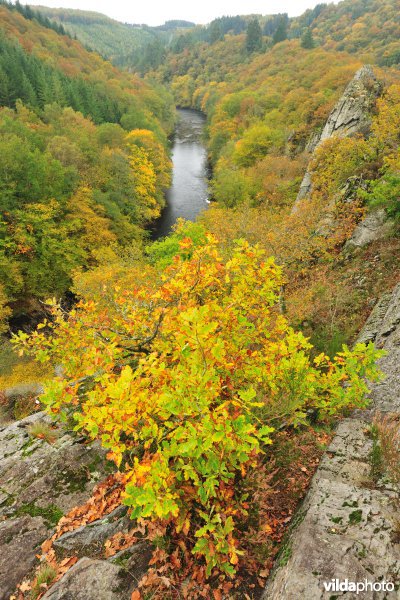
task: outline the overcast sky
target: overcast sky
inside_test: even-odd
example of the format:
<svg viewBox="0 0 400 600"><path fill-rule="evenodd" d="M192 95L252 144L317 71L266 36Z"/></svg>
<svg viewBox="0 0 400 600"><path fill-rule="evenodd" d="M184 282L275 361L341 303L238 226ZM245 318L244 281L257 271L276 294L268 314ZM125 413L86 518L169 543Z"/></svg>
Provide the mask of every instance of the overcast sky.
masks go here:
<svg viewBox="0 0 400 600"><path fill-rule="evenodd" d="M119 0L20 0L33 5L42 5L57 7L71 8L101 12L120 21L132 23L145 23L149 25L158 25L172 19L182 19L194 22L198 24L205 24L217 17L225 15L250 14L254 13L261 14L271 14L281 12L287 12L291 16L299 15L308 8L312 8L322 0L194 0L141 0L137 1Z"/></svg>

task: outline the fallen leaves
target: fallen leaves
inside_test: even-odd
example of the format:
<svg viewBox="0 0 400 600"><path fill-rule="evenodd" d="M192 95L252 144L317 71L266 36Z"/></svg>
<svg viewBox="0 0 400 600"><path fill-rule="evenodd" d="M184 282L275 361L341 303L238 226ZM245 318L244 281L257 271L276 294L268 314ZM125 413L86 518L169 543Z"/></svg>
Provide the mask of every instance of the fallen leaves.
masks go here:
<svg viewBox="0 0 400 600"><path fill-rule="evenodd" d="M118 532L113 536L105 542L104 546L105 550L105 557L108 558L115 555L116 553L124 550L130 547L138 541L137 536L132 533L128 533Z"/></svg>

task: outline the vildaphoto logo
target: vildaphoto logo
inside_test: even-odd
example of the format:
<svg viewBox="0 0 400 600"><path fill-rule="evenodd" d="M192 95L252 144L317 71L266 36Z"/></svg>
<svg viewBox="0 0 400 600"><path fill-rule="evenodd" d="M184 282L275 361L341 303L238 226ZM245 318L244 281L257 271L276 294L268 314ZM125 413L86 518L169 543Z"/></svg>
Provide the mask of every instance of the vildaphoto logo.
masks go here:
<svg viewBox="0 0 400 600"><path fill-rule="evenodd" d="M326 592L346 592L351 591L357 594L369 591L380 592L392 592L395 588L394 583L385 581L377 582L370 581L366 579L362 581L351 581L348 579L341 580L337 579L333 579L323 583Z"/></svg>

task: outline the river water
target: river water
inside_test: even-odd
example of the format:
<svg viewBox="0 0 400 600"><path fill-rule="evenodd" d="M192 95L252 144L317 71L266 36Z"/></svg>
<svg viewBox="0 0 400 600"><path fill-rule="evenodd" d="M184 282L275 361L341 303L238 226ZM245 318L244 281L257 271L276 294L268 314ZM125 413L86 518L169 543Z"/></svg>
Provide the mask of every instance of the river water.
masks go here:
<svg viewBox="0 0 400 600"><path fill-rule="evenodd" d="M207 154L202 139L205 122L205 116L200 112L189 109L177 109L179 119L176 127L172 150L173 172L172 185L166 193L166 206L153 228L152 239L156 239L168 235L177 219L181 217L187 220L194 221L199 213L208 206L209 194L207 176Z"/></svg>

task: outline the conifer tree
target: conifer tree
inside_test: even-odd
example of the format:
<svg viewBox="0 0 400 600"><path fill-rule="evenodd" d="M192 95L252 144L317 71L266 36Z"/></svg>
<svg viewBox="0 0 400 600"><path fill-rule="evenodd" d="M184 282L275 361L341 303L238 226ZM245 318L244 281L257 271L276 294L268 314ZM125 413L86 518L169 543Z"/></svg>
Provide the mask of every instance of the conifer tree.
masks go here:
<svg viewBox="0 0 400 600"><path fill-rule="evenodd" d="M275 32L273 36L273 45L277 45L276 44L286 40L288 36L287 35L287 19L286 19L282 17Z"/></svg>
<svg viewBox="0 0 400 600"><path fill-rule="evenodd" d="M304 30L301 40L301 44L302 48L307 49L313 49L315 46L315 42L312 33L311 29L309 27Z"/></svg>
<svg viewBox="0 0 400 600"><path fill-rule="evenodd" d="M259 23L257 19L253 19L253 20L249 22L247 29L246 40L246 48L248 52L254 52L261 49L262 43L262 31Z"/></svg>

